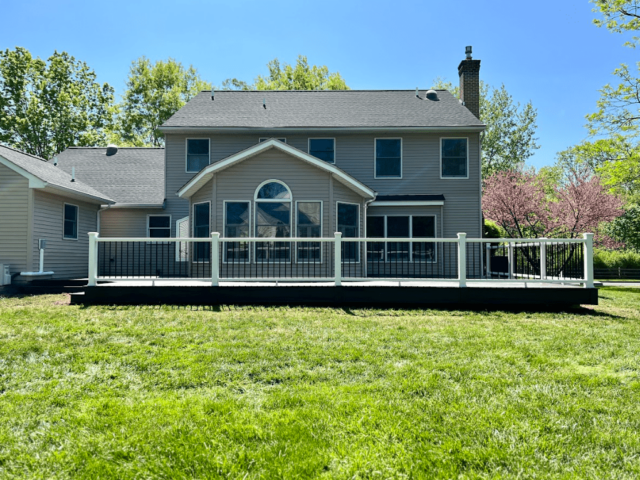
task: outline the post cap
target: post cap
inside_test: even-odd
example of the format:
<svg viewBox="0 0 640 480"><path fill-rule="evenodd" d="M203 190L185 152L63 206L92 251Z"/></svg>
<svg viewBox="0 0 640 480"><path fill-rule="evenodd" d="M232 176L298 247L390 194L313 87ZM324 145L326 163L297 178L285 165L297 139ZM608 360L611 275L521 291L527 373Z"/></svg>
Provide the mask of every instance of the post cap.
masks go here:
<svg viewBox="0 0 640 480"><path fill-rule="evenodd" d="M340 237L342 236L342 232L334 232L335 237Z"/></svg>
<svg viewBox="0 0 640 480"><path fill-rule="evenodd" d="M466 238L466 235L468 234L464 233L457 233L457 237L460 238Z"/></svg>
<svg viewBox="0 0 640 480"><path fill-rule="evenodd" d="M219 237L220 235L220 233L218 232L211 232L211 237Z"/></svg>

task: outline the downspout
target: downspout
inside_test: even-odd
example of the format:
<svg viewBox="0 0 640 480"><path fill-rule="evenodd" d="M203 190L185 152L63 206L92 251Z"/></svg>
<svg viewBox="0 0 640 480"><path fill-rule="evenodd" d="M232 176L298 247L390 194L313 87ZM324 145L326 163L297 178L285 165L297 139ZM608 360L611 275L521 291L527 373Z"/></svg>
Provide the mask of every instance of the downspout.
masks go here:
<svg viewBox="0 0 640 480"><path fill-rule="evenodd" d="M99 235L101 232L101 213L103 210L107 210L111 208L111 205L106 205L108 206L101 206L97 212L97 228L96 228Z"/></svg>

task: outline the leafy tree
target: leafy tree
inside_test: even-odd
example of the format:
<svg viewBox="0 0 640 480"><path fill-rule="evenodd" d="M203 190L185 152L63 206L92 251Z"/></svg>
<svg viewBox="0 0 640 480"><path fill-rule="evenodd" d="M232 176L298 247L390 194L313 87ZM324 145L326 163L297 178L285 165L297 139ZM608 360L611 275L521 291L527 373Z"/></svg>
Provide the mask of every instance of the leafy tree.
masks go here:
<svg viewBox="0 0 640 480"><path fill-rule="evenodd" d="M31 154L47 159L71 146L90 146L103 144L106 137L106 128L111 125L113 114L114 89L107 84L96 83L96 74L83 62L77 60L66 52L55 52L45 61L33 57L28 50L17 46L14 50L0 51L0 141Z"/></svg>
<svg viewBox="0 0 640 480"><path fill-rule="evenodd" d="M602 15L602 19L595 19L594 22L597 26L606 28L612 32L619 33L625 33L640 30L640 0L591 0L597 6L594 10ZM626 45L634 47L638 42L638 37L634 37L632 42L627 42Z"/></svg>
<svg viewBox="0 0 640 480"><path fill-rule="evenodd" d="M480 120L487 125L482 142L482 174L485 179L497 172L522 168L526 160L531 157L536 149L540 148L535 137L537 126L537 111L530 102L522 106L516 102L503 84L498 88L493 88L481 81L480 86ZM459 96L459 88L441 79L436 79L434 88L446 89L456 96Z"/></svg>
<svg viewBox="0 0 640 480"><path fill-rule="evenodd" d="M608 224L604 228L605 233L615 241L626 246L629 249L640 253L640 205L636 204L625 207L625 213Z"/></svg>
<svg viewBox="0 0 640 480"><path fill-rule="evenodd" d="M223 89L228 90L350 90L339 72L329 72L328 66L310 66L306 56L299 55L295 66L286 63L281 64L277 58L268 63L269 75L256 77L254 84L250 85L243 81L233 78L228 79L223 82Z"/></svg>
<svg viewBox="0 0 640 480"><path fill-rule="evenodd" d="M613 137L584 142L559 153L557 162L558 166L568 171L583 166L589 169L592 173L600 176L604 185L608 186L612 192L622 196L631 202L640 200L640 145L621 135L614 135Z"/></svg>
<svg viewBox="0 0 640 480"><path fill-rule="evenodd" d="M118 124L115 130L115 139L121 144L141 146L162 146L164 143L163 134L157 129L188 101L202 90L211 89L211 84L201 79L196 69L191 66L185 69L180 62L170 58L166 61L159 61L153 64L146 57L142 57L132 63L123 100L119 107Z"/></svg>

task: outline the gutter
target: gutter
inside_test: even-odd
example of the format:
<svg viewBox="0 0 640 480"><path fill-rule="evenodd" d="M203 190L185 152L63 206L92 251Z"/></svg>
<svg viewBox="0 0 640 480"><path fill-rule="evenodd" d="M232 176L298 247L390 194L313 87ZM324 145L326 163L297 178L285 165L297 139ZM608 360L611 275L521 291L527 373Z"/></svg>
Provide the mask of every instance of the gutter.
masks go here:
<svg viewBox="0 0 640 480"><path fill-rule="evenodd" d="M276 126L270 127L221 127L217 126L213 127L193 126L162 126L158 129L164 133L196 132L243 133L250 133L275 131L285 133L323 132L334 131L353 133L383 132L387 131L394 132L447 132L456 131L477 132L484 131L486 127L485 123L480 125L458 126L431 126L413 127L409 126L395 127L340 127L336 126L326 127L280 127Z"/></svg>

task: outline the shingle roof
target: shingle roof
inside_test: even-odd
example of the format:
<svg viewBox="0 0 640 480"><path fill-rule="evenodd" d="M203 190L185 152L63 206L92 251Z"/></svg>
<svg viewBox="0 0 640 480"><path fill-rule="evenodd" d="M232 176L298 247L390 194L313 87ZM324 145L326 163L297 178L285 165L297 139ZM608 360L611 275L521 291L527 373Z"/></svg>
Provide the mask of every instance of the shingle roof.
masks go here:
<svg viewBox="0 0 640 480"><path fill-rule="evenodd" d="M72 182L72 178L70 174L39 157L24 153L6 146L0 145L0 156L30 174L47 183L54 187L58 187L82 195L93 197L106 203L112 203L113 201L108 195L103 192L99 191L92 186L80 180L76 177L76 181Z"/></svg>
<svg viewBox="0 0 640 480"><path fill-rule="evenodd" d="M211 91L202 91L164 123L163 127L309 128L321 128L430 127L483 127L482 123L447 90L438 90L438 100L425 99L425 91L420 91L420 98L416 97L414 90L352 90L346 91L215 91L215 100L211 100ZM267 105L263 109L263 99Z"/></svg>
<svg viewBox="0 0 640 480"><path fill-rule="evenodd" d="M86 147L71 147L58 155L58 168L68 172L75 166L76 178L104 192L112 198L119 204L162 205L165 198L164 148L118 148L117 154L106 156L106 148Z"/></svg>

